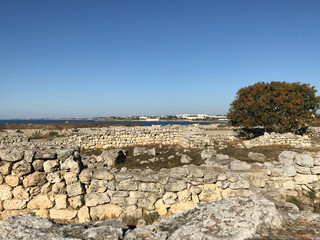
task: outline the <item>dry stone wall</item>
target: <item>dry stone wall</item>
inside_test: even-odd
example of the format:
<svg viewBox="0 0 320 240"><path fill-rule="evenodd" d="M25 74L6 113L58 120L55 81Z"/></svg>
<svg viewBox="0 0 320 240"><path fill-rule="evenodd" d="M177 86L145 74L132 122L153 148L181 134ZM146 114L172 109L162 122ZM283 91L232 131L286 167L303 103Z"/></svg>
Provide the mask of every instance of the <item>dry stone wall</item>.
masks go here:
<svg viewBox="0 0 320 240"><path fill-rule="evenodd" d="M243 146L247 148L262 146L279 145L289 145L298 148L311 147L312 145L310 137L307 135L303 135L303 136L290 133L281 134L272 132L270 134L266 132L262 136L254 138L250 140L243 141Z"/></svg>
<svg viewBox="0 0 320 240"><path fill-rule="evenodd" d="M162 216L179 212L199 203L236 197L247 197L267 193L297 195L306 188L319 192L320 154L299 154L292 152L284 152L279 157L279 162L262 164L256 163L251 165L237 160L232 160L224 166L216 167L214 158L208 159L207 164L202 166L188 165L171 169L163 169L157 172L148 169L140 170L117 169L108 167L92 168L86 168L81 164L80 147L76 146L69 149L2 150L0 154L0 210L1 218L13 215L32 213L38 216L64 221L83 222L119 217L141 218L143 214L156 211Z"/></svg>

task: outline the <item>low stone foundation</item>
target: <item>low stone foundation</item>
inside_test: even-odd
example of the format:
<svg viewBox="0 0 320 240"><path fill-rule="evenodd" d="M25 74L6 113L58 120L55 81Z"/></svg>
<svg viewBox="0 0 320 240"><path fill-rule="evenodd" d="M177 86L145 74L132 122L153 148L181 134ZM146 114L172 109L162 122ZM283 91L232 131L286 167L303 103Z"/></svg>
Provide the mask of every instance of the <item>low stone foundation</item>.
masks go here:
<svg viewBox="0 0 320 240"><path fill-rule="evenodd" d="M84 168L81 163L80 148L76 146L70 149L50 150L1 150L0 155L0 204L1 218L13 215L18 215L31 213L43 217L58 220L77 222L81 223L117 217L130 217L138 219L144 215L156 211L161 216L177 213L199 203L236 197L246 197L273 192L277 195L298 195L301 190L308 189L319 193L320 155L300 154L292 152L285 152L280 155L278 163L257 163L250 165L236 160L224 167L186 165L182 167L170 169L163 169L157 172L150 170L138 170L116 169L107 167L95 168ZM212 158L209 162L215 162Z"/></svg>

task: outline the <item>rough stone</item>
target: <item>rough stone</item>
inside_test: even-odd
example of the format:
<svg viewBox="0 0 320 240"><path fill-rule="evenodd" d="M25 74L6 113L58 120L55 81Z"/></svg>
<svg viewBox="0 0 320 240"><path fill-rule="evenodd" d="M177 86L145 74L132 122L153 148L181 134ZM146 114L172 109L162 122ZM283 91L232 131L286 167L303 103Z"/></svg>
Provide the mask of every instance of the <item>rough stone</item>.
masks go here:
<svg viewBox="0 0 320 240"><path fill-rule="evenodd" d="M79 195L84 194L85 190L84 192L84 188L83 185L79 182L74 183L69 185L67 185L67 191L68 197L78 196Z"/></svg>
<svg viewBox="0 0 320 240"><path fill-rule="evenodd" d="M19 176L9 175L5 177L5 183L9 185L10 186L14 187L19 185L20 183L20 178Z"/></svg>
<svg viewBox="0 0 320 240"><path fill-rule="evenodd" d="M123 211L121 207L117 205L111 204L103 204L105 205L100 205L92 207L90 207L90 215L92 220L103 220L108 219L115 218L119 217L122 213Z"/></svg>
<svg viewBox="0 0 320 240"><path fill-rule="evenodd" d="M208 148L209 149L204 149L201 153L201 158L204 159L208 159L214 157L216 155L216 151L214 149Z"/></svg>
<svg viewBox="0 0 320 240"><path fill-rule="evenodd" d="M310 175L296 174L298 175L294 177L294 181L295 180L297 184L307 184L318 181L318 177L315 175Z"/></svg>
<svg viewBox="0 0 320 240"><path fill-rule="evenodd" d="M53 209L55 208L49 210L49 212L50 218L55 219L71 220L75 218L77 216L77 212L76 210L62 209Z"/></svg>
<svg viewBox="0 0 320 240"><path fill-rule="evenodd" d="M13 165L12 169L12 173L16 175L23 176L31 173L32 169L32 167L30 163L26 161L22 160L23 161L15 162Z"/></svg>
<svg viewBox="0 0 320 240"><path fill-rule="evenodd" d="M41 151L37 151L34 157L34 159L50 160L56 159L57 156L56 152Z"/></svg>
<svg viewBox="0 0 320 240"><path fill-rule="evenodd" d="M70 205L73 209L77 209L83 206L84 204L84 200L82 195L77 196L68 198L68 201Z"/></svg>
<svg viewBox="0 0 320 240"><path fill-rule="evenodd" d="M30 209L48 209L54 206L53 202L49 199L48 195L38 195L34 197L33 198L33 199L28 202L27 207Z"/></svg>
<svg viewBox="0 0 320 240"><path fill-rule="evenodd" d="M294 159L297 154L296 152L288 151L283 151L278 157L279 162L281 163L285 166L289 166L293 165Z"/></svg>
<svg viewBox="0 0 320 240"><path fill-rule="evenodd" d="M93 172L92 178L97 179L103 180L107 180L110 181L114 179L114 175L110 173L107 169L103 168L97 168L99 169L94 169Z"/></svg>
<svg viewBox="0 0 320 240"><path fill-rule="evenodd" d="M233 171L238 171L251 169L251 168L250 164L247 163L242 161L236 160L235 160L231 162L230 165L230 170Z"/></svg>
<svg viewBox="0 0 320 240"><path fill-rule="evenodd" d="M107 193L90 193L85 195L85 202L86 206L91 207L103 204L111 202L110 201L110 199Z"/></svg>
<svg viewBox="0 0 320 240"><path fill-rule="evenodd" d="M309 168L313 167L314 163L314 161L312 157L313 156L311 156L307 154L296 154L294 160L297 165L304 167L309 167Z"/></svg>
<svg viewBox="0 0 320 240"><path fill-rule="evenodd" d="M18 150L3 150L1 151L0 152L0 157L2 161L14 162L22 160L24 156L24 151Z"/></svg>
<svg viewBox="0 0 320 240"><path fill-rule="evenodd" d="M60 165L59 164L58 160L48 160L43 163L43 168L45 172L49 173L59 170Z"/></svg>
<svg viewBox="0 0 320 240"><path fill-rule="evenodd" d="M7 200L12 198L12 192L11 194L12 187L9 186L5 184L1 184L3 185L0 185L0 200Z"/></svg>
<svg viewBox="0 0 320 240"><path fill-rule="evenodd" d="M255 161L263 162L266 161L266 157L265 155L261 153L249 152L248 155L249 158Z"/></svg>
<svg viewBox="0 0 320 240"><path fill-rule="evenodd" d="M73 172L78 174L79 172L80 174L80 166L78 162L74 160L73 156L71 156L65 160L61 165L61 169L67 171Z"/></svg>
<svg viewBox="0 0 320 240"><path fill-rule="evenodd" d="M12 199L8 200L4 200L3 207L4 209L9 210L20 210L25 208L26 206L26 200L18 199Z"/></svg>
<svg viewBox="0 0 320 240"><path fill-rule="evenodd" d="M181 160L181 163L186 164L190 163L192 160L193 159L189 156L184 154L181 156L180 162Z"/></svg>
<svg viewBox="0 0 320 240"><path fill-rule="evenodd" d="M35 171L39 171L40 172L44 171L43 168L43 166L44 160L34 160L32 163L32 165Z"/></svg>
<svg viewBox="0 0 320 240"><path fill-rule="evenodd" d="M42 172L35 172L25 177L25 179L23 181L23 185L26 189L28 187L39 186L43 185L47 180L46 179L46 174Z"/></svg>
<svg viewBox="0 0 320 240"><path fill-rule="evenodd" d="M63 194L58 194L54 196L55 202L55 208L58 209L66 209L67 207L67 195Z"/></svg>

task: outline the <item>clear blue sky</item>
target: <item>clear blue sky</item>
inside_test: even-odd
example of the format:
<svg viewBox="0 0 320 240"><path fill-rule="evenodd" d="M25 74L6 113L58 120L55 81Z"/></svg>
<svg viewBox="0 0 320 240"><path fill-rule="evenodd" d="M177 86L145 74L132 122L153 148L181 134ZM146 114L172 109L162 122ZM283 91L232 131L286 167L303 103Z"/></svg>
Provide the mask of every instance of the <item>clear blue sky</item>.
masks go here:
<svg viewBox="0 0 320 240"><path fill-rule="evenodd" d="M0 0L0 118L49 117L80 117L122 115L151 115L191 113L226 114L239 88L261 81L281 81L311 83L320 92L320 0L251 0L118 0L108 1L86 0Z"/></svg>

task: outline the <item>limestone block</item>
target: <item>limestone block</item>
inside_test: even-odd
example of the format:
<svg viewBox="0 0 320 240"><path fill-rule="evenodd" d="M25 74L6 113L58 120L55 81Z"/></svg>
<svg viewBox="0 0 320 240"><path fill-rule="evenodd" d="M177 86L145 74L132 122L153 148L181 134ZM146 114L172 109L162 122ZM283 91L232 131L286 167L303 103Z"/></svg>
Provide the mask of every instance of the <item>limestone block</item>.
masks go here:
<svg viewBox="0 0 320 240"><path fill-rule="evenodd" d="M56 183L52 185L52 192L56 194L65 194L66 192L66 186L65 182L59 182L61 183Z"/></svg>
<svg viewBox="0 0 320 240"><path fill-rule="evenodd" d="M230 165L230 169L231 171L235 171L246 170L251 169L251 165L245 162L237 160L235 160L231 162Z"/></svg>
<svg viewBox="0 0 320 240"><path fill-rule="evenodd" d="M170 175L173 178L181 180L182 179L188 175L189 175L189 169L184 167L179 167L181 168L175 168L171 170Z"/></svg>
<svg viewBox="0 0 320 240"><path fill-rule="evenodd" d="M42 151L37 151L34 157L34 159L50 160L56 159L57 155L56 152Z"/></svg>
<svg viewBox="0 0 320 240"><path fill-rule="evenodd" d="M191 186L190 189L191 193L195 195L196 195L200 194L203 188L204 187L200 185L198 186Z"/></svg>
<svg viewBox="0 0 320 240"><path fill-rule="evenodd" d="M100 205L92 207L90 207L90 215L92 220L102 220L120 217L123 211L121 207L117 205L111 204L103 204L105 205Z"/></svg>
<svg viewBox="0 0 320 240"><path fill-rule="evenodd" d="M184 190L180 192L177 193L178 198L181 203L184 203L191 200L191 191L187 189L185 190Z"/></svg>
<svg viewBox="0 0 320 240"><path fill-rule="evenodd" d="M78 174L75 172L68 172L64 173L64 178L67 185L74 183L78 181Z"/></svg>
<svg viewBox="0 0 320 240"><path fill-rule="evenodd" d="M79 195L84 194L85 190L82 184L83 183L77 182L74 183L69 185L67 185L67 191L68 197L78 196Z"/></svg>
<svg viewBox="0 0 320 240"><path fill-rule="evenodd" d="M25 160L30 163L32 163L35 153L35 151L33 150L24 150L24 160Z"/></svg>
<svg viewBox="0 0 320 240"><path fill-rule="evenodd" d="M139 185L139 191L152 192L160 192L160 186L158 184L154 183L150 183L140 182Z"/></svg>
<svg viewBox="0 0 320 240"><path fill-rule="evenodd" d="M204 159L208 159L214 157L216 155L216 151L214 149L208 148L209 149L204 149L201 153L201 158Z"/></svg>
<svg viewBox="0 0 320 240"><path fill-rule="evenodd" d="M29 198L29 194L22 186L19 186L15 187L12 191L12 193L15 199L23 199L25 200Z"/></svg>
<svg viewBox="0 0 320 240"><path fill-rule="evenodd" d="M175 214L179 212L183 211L192 207L197 204L193 201L190 201L186 202L178 202L172 205L171 205L169 210L171 214Z"/></svg>
<svg viewBox="0 0 320 240"><path fill-rule="evenodd" d="M98 168L93 170L93 175L91 176L95 179L106 180L110 181L114 179L114 175L110 173L107 169L103 168Z"/></svg>
<svg viewBox="0 0 320 240"><path fill-rule="evenodd" d="M302 174L307 175L311 175L311 169L308 167L304 167L297 165L295 165L296 172Z"/></svg>
<svg viewBox="0 0 320 240"><path fill-rule="evenodd" d="M225 160L229 159L229 156L227 155L221 154L217 154L216 157L218 160Z"/></svg>
<svg viewBox="0 0 320 240"><path fill-rule="evenodd" d="M162 199L159 199L155 204L155 208L159 215L162 216L167 214L167 208Z"/></svg>
<svg viewBox="0 0 320 240"><path fill-rule="evenodd" d="M191 163L192 159L191 157L185 154L184 153L181 157L180 161L182 162L180 163L186 164Z"/></svg>
<svg viewBox="0 0 320 240"><path fill-rule="evenodd" d="M3 185L0 185L0 200L8 200L12 198L12 196L13 196L11 192L12 189L13 188L5 184L1 184Z"/></svg>
<svg viewBox="0 0 320 240"><path fill-rule="evenodd" d="M6 210L20 210L26 208L26 200L18 199L11 199L9 200L4 200L3 204L3 208Z"/></svg>
<svg viewBox="0 0 320 240"><path fill-rule="evenodd" d="M43 166L44 160L34 160L32 163L32 165L35 171L39 171L40 172L44 171L43 168Z"/></svg>
<svg viewBox="0 0 320 240"><path fill-rule="evenodd" d="M221 195L215 184L204 184L203 187L203 189L199 196L199 200L202 202L207 202L215 200L222 200Z"/></svg>
<svg viewBox="0 0 320 240"><path fill-rule="evenodd" d="M41 194L47 194L52 191L52 184L49 182L45 183L45 184L41 186Z"/></svg>
<svg viewBox="0 0 320 240"><path fill-rule="evenodd" d="M178 192L183 190L187 188L187 185L185 181L181 180L178 180L174 182L170 182L165 185L165 190L171 192Z"/></svg>
<svg viewBox="0 0 320 240"><path fill-rule="evenodd" d="M107 180L103 180L93 179L91 182L91 183L88 189L88 193L95 192L105 192L107 190L108 186L108 182Z"/></svg>
<svg viewBox="0 0 320 240"><path fill-rule="evenodd" d="M11 173L12 167L12 163L8 162L0 161L0 173L5 176L6 175L10 175Z"/></svg>
<svg viewBox="0 0 320 240"><path fill-rule="evenodd" d="M58 159L63 161L67 159L68 158L73 155L74 151L70 149L61 149L63 150L59 150L58 149L57 154Z"/></svg>
<svg viewBox="0 0 320 240"><path fill-rule="evenodd" d="M131 179L128 179L121 181L116 185L116 189L119 190L131 191L138 190L138 186L137 182Z"/></svg>
<svg viewBox="0 0 320 240"><path fill-rule="evenodd" d="M49 199L48 195L43 195L41 194L34 197L28 202L27 207L27 208L32 209L48 209L54 206L53 202Z"/></svg>
<svg viewBox="0 0 320 240"><path fill-rule="evenodd" d="M33 211L34 215L35 215L42 218L49 218L49 211L46 209L37 209Z"/></svg>
<svg viewBox="0 0 320 240"><path fill-rule="evenodd" d="M244 180L238 180L240 181L230 183L229 188L234 190L239 189L249 189L250 187L250 185L248 181Z"/></svg>
<svg viewBox="0 0 320 240"><path fill-rule="evenodd" d="M314 163L314 159L310 155L306 154L296 154L294 160L297 165L304 167L309 167L309 168L313 167Z"/></svg>
<svg viewBox="0 0 320 240"><path fill-rule="evenodd" d="M44 184L47 180L46 178L46 174L42 172L35 172L25 177L23 181L23 184L25 188L30 187L36 186L40 186Z"/></svg>
<svg viewBox="0 0 320 240"><path fill-rule="evenodd" d="M80 182L81 182L85 184L90 184L91 179L93 174L93 170L89 168L85 169L83 169L79 175L79 178Z"/></svg>
<svg viewBox="0 0 320 240"><path fill-rule="evenodd" d="M320 174L320 166L316 166L312 168L311 169L312 174L316 175Z"/></svg>
<svg viewBox="0 0 320 240"><path fill-rule="evenodd" d="M31 173L32 169L32 167L30 163L24 160L17 162L14 163L12 168L12 172L14 175L23 176Z"/></svg>
<svg viewBox="0 0 320 240"><path fill-rule="evenodd" d="M266 157L265 155L261 153L249 152L248 155L249 158L255 161L263 162L266 161Z"/></svg>
<svg viewBox="0 0 320 240"><path fill-rule="evenodd" d="M89 223L91 219L90 220L89 208L85 206L81 207L78 211L77 215L78 217L79 223Z"/></svg>
<svg viewBox="0 0 320 240"><path fill-rule="evenodd" d="M150 210L148 211L154 210L154 206L155 202L159 199L159 196L157 194L151 193L144 193L144 197L140 198L138 198L137 206L143 209L145 209Z"/></svg>
<svg viewBox="0 0 320 240"><path fill-rule="evenodd" d="M282 185L285 190L294 190L295 189L295 185L293 181L292 180L288 180L290 181L287 181L283 183L282 184Z"/></svg>
<svg viewBox="0 0 320 240"><path fill-rule="evenodd" d="M54 196L55 202L55 208L58 209L66 209L67 207L67 195L63 194L58 194Z"/></svg>
<svg viewBox="0 0 320 240"><path fill-rule="evenodd" d="M75 218L76 217L78 212L77 210L61 209L54 209L54 208L49 210L49 214L50 218L55 219L71 220Z"/></svg>
<svg viewBox="0 0 320 240"><path fill-rule="evenodd" d="M177 201L175 201L177 198L177 194L172 192L166 192L163 197L163 201L164 203L167 207L175 203Z"/></svg>
<svg viewBox="0 0 320 240"><path fill-rule="evenodd" d="M59 170L60 165L59 164L58 160L48 160L43 163L43 168L45 172L49 173Z"/></svg>
<svg viewBox="0 0 320 240"><path fill-rule="evenodd" d="M69 198L68 201L70 205L73 209L78 209L78 208L83 206L84 204L84 200L82 195L78 196L77 196Z"/></svg>
<svg viewBox="0 0 320 240"><path fill-rule="evenodd" d="M80 173L80 167L78 162L74 160L73 156L71 156L65 160L61 165L61 169L67 171L78 173Z"/></svg>
<svg viewBox="0 0 320 240"><path fill-rule="evenodd" d="M19 176L9 175L5 177L5 183L9 185L10 186L14 187L19 185L20 183L20 178Z"/></svg>
<svg viewBox="0 0 320 240"><path fill-rule="evenodd" d="M293 177L297 175L297 172L295 167L291 165L290 166L286 166L286 164L283 168L284 172L290 177Z"/></svg>
<svg viewBox="0 0 320 240"><path fill-rule="evenodd" d="M318 181L318 177L315 175L310 175L296 174L298 175L294 177L294 181L295 180L297 184L307 184Z"/></svg>
<svg viewBox="0 0 320 240"><path fill-rule="evenodd" d="M91 207L107 203L111 202L110 201L110 199L107 193L101 193L97 192L99 193L90 193L85 195L85 202L86 206Z"/></svg>
<svg viewBox="0 0 320 240"><path fill-rule="evenodd" d="M48 182L53 183L58 183L62 181L62 177L60 172L56 171L54 172L52 172L47 174L47 178Z"/></svg>
<svg viewBox="0 0 320 240"><path fill-rule="evenodd" d="M13 162L19 161L23 159L24 155L24 151L18 150L2 150L0 153L0 157L2 161Z"/></svg>
<svg viewBox="0 0 320 240"><path fill-rule="evenodd" d="M285 166L289 166L293 165L294 159L297 154L296 152L290 151L283 151L278 157L279 162L283 164Z"/></svg>

